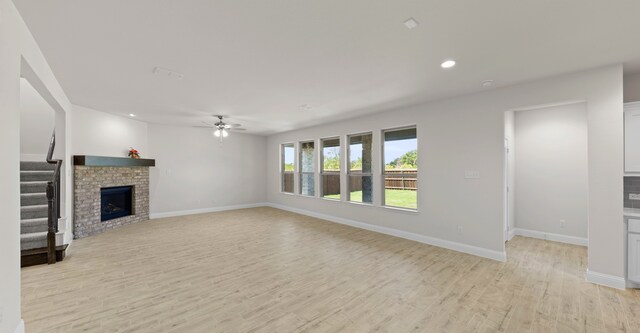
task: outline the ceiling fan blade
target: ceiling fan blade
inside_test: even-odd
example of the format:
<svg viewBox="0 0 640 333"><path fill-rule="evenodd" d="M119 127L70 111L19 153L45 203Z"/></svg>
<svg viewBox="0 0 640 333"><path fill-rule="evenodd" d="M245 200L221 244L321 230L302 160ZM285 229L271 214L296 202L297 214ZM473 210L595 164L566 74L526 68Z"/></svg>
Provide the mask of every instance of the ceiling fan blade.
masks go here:
<svg viewBox="0 0 640 333"><path fill-rule="evenodd" d="M246 129L244 128L240 128L237 127L233 128L229 128L229 130L238 131L246 131Z"/></svg>
<svg viewBox="0 0 640 333"><path fill-rule="evenodd" d="M211 129L213 128L212 126L196 125L191 127L198 128L207 128Z"/></svg>
<svg viewBox="0 0 640 333"><path fill-rule="evenodd" d="M224 127L231 128L236 128L242 126L241 124L228 123L224 125L226 126Z"/></svg>

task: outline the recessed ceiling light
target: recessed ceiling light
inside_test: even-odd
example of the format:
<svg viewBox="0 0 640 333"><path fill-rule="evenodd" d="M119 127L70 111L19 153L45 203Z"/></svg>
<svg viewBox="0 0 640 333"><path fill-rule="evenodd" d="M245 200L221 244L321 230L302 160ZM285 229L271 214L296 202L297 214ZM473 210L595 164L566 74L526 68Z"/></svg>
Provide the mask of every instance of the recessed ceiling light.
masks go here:
<svg viewBox="0 0 640 333"><path fill-rule="evenodd" d="M410 18L405 21L404 20L404 25L409 29L413 29L417 27L419 23L413 18Z"/></svg>
<svg viewBox="0 0 640 333"><path fill-rule="evenodd" d="M494 81L492 80L485 80L481 82L482 87L489 87L493 85Z"/></svg>
<svg viewBox="0 0 640 333"><path fill-rule="evenodd" d="M456 64L457 63L453 60L445 60L441 65L441 67L446 69L454 67Z"/></svg>
<svg viewBox="0 0 640 333"><path fill-rule="evenodd" d="M130 113L129 116L132 117L136 117L136 115L132 113Z"/></svg>

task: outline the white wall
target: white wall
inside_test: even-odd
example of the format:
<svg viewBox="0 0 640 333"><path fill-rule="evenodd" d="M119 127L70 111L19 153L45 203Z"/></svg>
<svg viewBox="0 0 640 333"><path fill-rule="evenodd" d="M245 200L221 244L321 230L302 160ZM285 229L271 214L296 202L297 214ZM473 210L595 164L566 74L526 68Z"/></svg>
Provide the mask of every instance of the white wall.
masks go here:
<svg viewBox="0 0 640 333"><path fill-rule="evenodd" d="M0 316L0 332L16 332L21 323L20 296L20 231L19 174L20 148L20 75L28 76L29 82L33 83L37 78L38 84L37 89L47 90L48 94L45 98L50 104L55 103L62 112L70 109L70 104L34 40L11 0L0 0L0 104L2 108L0 115L0 151L3 161L0 165L0 210L2 214L2 232L0 232ZM29 73L25 73L25 68L29 67Z"/></svg>
<svg viewBox="0 0 640 333"><path fill-rule="evenodd" d="M20 82L20 146L21 160L26 161L45 161L50 139L55 125L55 112L47 102L31 85L26 79L22 78Z"/></svg>
<svg viewBox="0 0 640 333"><path fill-rule="evenodd" d="M640 101L640 73L634 73L636 74L624 75L624 102L633 102Z"/></svg>
<svg viewBox="0 0 640 333"><path fill-rule="evenodd" d="M516 161L515 157L516 155L515 144L516 140L515 129L515 114L513 110L505 112L505 138L507 141L508 148L507 173L507 184L509 189L508 196L507 224L509 229L510 234L512 234L515 227L515 199Z"/></svg>
<svg viewBox="0 0 640 333"><path fill-rule="evenodd" d="M222 144L212 135L212 130L194 128L149 124L149 144L152 155L156 160L156 167L151 169L150 207L152 216L158 217L176 214L180 212L204 210L215 208L260 203L264 202L266 197L265 163L266 159L266 137L233 132Z"/></svg>
<svg viewBox="0 0 640 333"><path fill-rule="evenodd" d="M152 124L80 106L74 105L72 116L72 150L74 155L126 156L129 147L134 147L140 151L143 158L151 158L156 160L156 167L150 168L150 212L153 218L175 214L260 203L264 202L266 197L266 185L264 163L266 156L266 137L234 132L221 144L212 137L210 130L195 128Z"/></svg>
<svg viewBox="0 0 640 333"><path fill-rule="evenodd" d="M515 127L516 177L515 196L516 228L583 238L587 238L588 220L588 165L587 108L585 102L539 109L515 112ZM559 221L564 220L564 225Z"/></svg>
<svg viewBox="0 0 640 333"><path fill-rule="evenodd" d="M133 147L140 151L141 157L149 157L148 152L148 127L147 123L128 118L107 113L85 107L74 105L73 108L71 124L72 128L72 151L74 155L92 155L103 156L126 157L130 147Z"/></svg>
<svg viewBox="0 0 640 333"><path fill-rule="evenodd" d="M482 93L395 110L327 125L314 127L270 136L268 146L268 200L276 204L352 220L474 246L497 252L504 252L503 226L504 146L504 112L531 106L575 100L588 100L589 158L589 270L622 278L624 273L623 254L622 194L623 146L623 99L622 66L616 65L493 90ZM379 144L379 130L409 124L417 124L418 130L420 172L419 176L418 213L404 213L380 207L372 207L283 194L279 192L278 149L280 143L374 130ZM464 170L479 170L481 179L470 180L464 179ZM381 193L380 181L374 183L374 192ZM457 232L457 226L462 227L462 233ZM373 173L380 175L380 167Z"/></svg>

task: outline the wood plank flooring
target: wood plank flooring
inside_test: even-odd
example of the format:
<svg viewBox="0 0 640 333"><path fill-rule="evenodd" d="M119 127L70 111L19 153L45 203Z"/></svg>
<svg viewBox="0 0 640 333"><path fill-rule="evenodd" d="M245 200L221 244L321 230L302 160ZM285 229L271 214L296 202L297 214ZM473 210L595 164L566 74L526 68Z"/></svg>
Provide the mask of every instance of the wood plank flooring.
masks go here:
<svg viewBox="0 0 640 333"><path fill-rule="evenodd" d="M503 263L328 222L271 208L241 210L155 220L128 226L74 242L65 261L54 265L29 267L22 270L22 306L27 332L417 332L640 332L640 290L619 291L585 282L586 248L520 237L508 242L508 262Z"/></svg>

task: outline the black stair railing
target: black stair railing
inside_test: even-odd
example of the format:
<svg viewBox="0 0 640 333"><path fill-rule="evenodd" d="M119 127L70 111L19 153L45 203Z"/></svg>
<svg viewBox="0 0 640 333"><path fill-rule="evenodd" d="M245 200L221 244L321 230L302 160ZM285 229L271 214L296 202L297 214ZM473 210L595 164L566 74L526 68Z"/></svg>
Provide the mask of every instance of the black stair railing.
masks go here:
<svg viewBox="0 0 640 333"><path fill-rule="evenodd" d="M47 183L47 188L46 192L48 205L48 221L47 244L47 250L48 264L56 264L56 234L58 231L58 220L60 217L60 171L62 164L62 160L57 159L53 159L53 154L55 147L55 130L52 135L46 161L50 164L55 164L54 174L53 175L52 180Z"/></svg>

